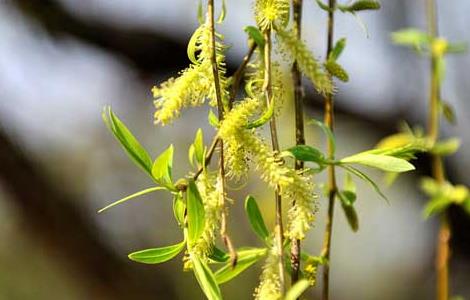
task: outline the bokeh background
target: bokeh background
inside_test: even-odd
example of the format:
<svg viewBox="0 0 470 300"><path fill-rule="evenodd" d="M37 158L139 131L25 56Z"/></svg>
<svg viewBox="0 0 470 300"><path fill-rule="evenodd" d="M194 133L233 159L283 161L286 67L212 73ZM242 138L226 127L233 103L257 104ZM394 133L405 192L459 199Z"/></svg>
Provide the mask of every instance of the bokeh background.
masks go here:
<svg viewBox="0 0 470 300"><path fill-rule="evenodd" d="M183 273L181 258L158 266L141 265L127 261L127 254L133 251L177 242L182 237L172 217L170 198L163 194L154 194L98 215L97 210L109 202L151 185L150 181L130 162L102 123L101 112L104 105L110 104L154 156L172 143L176 146L176 176L183 176L188 169L187 150L198 127L205 129L208 144L213 133L206 123L207 109L185 110L184 119L164 128L153 126L150 88L187 65L186 43L197 25L196 0L0 0L0 299L204 299L191 273ZM395 185L385 190L391 203L384 202L367 186L360 184L357 202L361 226L358 233L351 233L340 209L335 216L332 257L332 299L433 299L435 277L433 270L437 225L436 219L422 220L421 211L426 199L417 188L420 176L428 174L428 160L423 156L417 162L418 172L402 176ZM389 38L390 32L410 26L426 29L424 0L383 0L380 12L360 14L369 31L369 38L350 15L338 15L336 37L348 37L348 46L340 61L352 76L349 84L340 84L337 99L337 135L339 156L370 148L382 137L395 131L400 121L405 120L414 125L424 125L426 115L428 62L409 51L392 45ZM443 123L443 136L461 136L463 143L458 153L446 161L449 178L458 183L469 184L470 152L469 55L450 56L442 97L455 106L458 122L456 127ZM470 218L455 208L451 208L452 238L451 286L453 295L470 296ZM250 175L244 192L232 191L231 221L228 227L237 245L258 245L256 238L249 230L242 203L248 191L257 197L269 224L273 224L271 194ZM242 26L254 24L249 0L227 0L228 16L219 29L227 37L229 70L233 70L248 48ZM453 41L470 40L470 2L466 0L438 0L440 33ZM320 56L325 52L326 15L316 7L314 1L304 0L304 36L312 50ZM258 265L222 287L227 299L249 299L257 283ZM318 253L321 243L326 201L320 197L320 212L316 227L303 245L313 253ZM283 146L294 143L291 103L287 100L280 137ZM306 83L306 115L320 118L322 101ZM308 142L324 147L322 134L308 127ZM380 181L381 174L372 172L373 177ZM310 291L318 297L320 288Z"/></svg>

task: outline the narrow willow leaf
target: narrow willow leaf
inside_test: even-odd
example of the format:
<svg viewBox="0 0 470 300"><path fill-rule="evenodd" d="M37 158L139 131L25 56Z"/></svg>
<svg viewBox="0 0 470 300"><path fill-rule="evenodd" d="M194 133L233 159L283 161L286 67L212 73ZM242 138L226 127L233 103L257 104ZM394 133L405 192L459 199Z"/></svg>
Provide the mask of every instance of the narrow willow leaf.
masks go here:
<svg viewBox="0 0 470 300"><path fill-rule="evenodd" d="M231 262L229 262L221 268L215 272L215 277L218 283L221 284L231 280L232 279L237 276L258 261L262 257L266 255L268 249L262 248L252 248L250 249L246 249L238 251L237 254L238 259L235 267L232 266Z"/></svg>
<svg viewBox="0 0 470 300"><path fill-rule="evenodd" d="M173 210L174 216L177 221L179 226L183 226L184 222L184 215L186 207L185 203L184 203L182 194L180 193L176 194L173 201Z"/></svg>
<svg viewBox="0 0 470 300"><path fill-rule="evenodd" d="M190 180L186 193L187 195L187 212L188 234L188 240L191 245L198 240L202 233L204 229L205 219L205 213L204 208L201 197L198 190L194 180Z"/></svg>
<svg viewBox="0 0 470 300"><path fill-rule="evenodd" d="M423 218L426 219L433 215L438 214L444 211L448 206L452 204L452 202L450 199L440 196L442 197L435 197L430 200L426 205L423 211Z"/></svg>
<svg viewBox="0 0 470 300"><path fill-rule="evenodd" d="M369 184L370 184L373 189L385 200L388 201L386 197L375 182L365 174L359 170L351 166L347 165L340 165L340 166L352 174L363 180Z"/></svg>
<svg viewBox="0 0 470 300"><path fill-rule="evenodd" d="M332 152L335 153L336 149L336 143L334 134L328 126L322 122L314 119L311 119L311 121L309 123L317 126L321 128L324 132L332 146Z"/></svg>
<svg viewBox="0 0 470 300"><path fill-rule="evenodd" d="M230 258L229 254L214 246L212 247L212 251L211 253L208 257L215 262L223 263L224 262L228 262L226 261Z"/></svg>
<svg viewBox="0 0 470 300"><path fill-rule="evenodd" d="M429 45L431 41L431 37L426 33L422 31L412 28L409 28L398 31L391 33L391 38L394 43L399 45L415 47L413 48L418 49L425 45Z"/></svg>
<svg viewBox="0 0 470 300"><path fill-rule="evenodd" d="M468 43L464 42L461 42L457 43L449 43L446 50L447 53L464 53L468 51Z"/></svg>
<svg viewBox="0 0 470 300"><path fill-rule="evenodd" d="M339 64L334 60L330 59L324 64L328 72L333 76L344 82L348 82L349 80L349 76L345 69Z"/></svg>
<svg viewBox="0 0 470 300"><path fill-rule="evenodd" d="M156 264L165 262L170 260L176 256L184 249L185 245L185 241L181 241L183 242L174 245L158 248L153 248L134 252L128 255L129 259L130 259L136 262L148 264Z"/></svg>
<svg viewBox="0 0 470 300"><path fill-rule="evenodd" d="M379 169L384 171L393 172L404 172L409 171L415 169L413 165L406 160L386 155L371 154L369 153L363 152L358 154L357 154L341 159L339 162L343 164L359 164Z"/></svg>
<svg viewBox="0 0 470 300"><path fill-rule="evenodd" d="M274 113L274 105L270 104L268 108L258 119L247 124L246 128L249 129L256 128L261 126L265 124L269 121L270 121Z"/></svg>
<svg viewBox="0 0 470 300"><path fill-rule="evenodd" d="M217 23L221 23L225 20L226 14L226 0L222 0L222 7L221 12L217 20Z"/></svg>
<svg viewBox="0 0 470 300"><path fill-rule="evenodd" d="M343 51L346 45L346 38L341 38L336 42L334 47L330 53L329 58L330 59L332 59L336 61L339 58Z"/></svg>
<svg viewBox="0 0 470 300"><path fill-rule="evenodd" d="M198 5L197 13L197 17L199 24L203 24L205 20L204 19L203 7L202 0L199 0Z"/></svg>
<svg viewBox="0 0 470 300"><path fill-rule="evenodd" d="M266 242L269 237L269 233L267 229L261 213L255 199L250 194L245 201L245 210L247 214L250 224L253 230L257 235L260 239Z"/></svg>
<svg viewBox="0 0 470 300"><path fill-rule="evenodd" d="M157 158L153 164L152 169L152 174L155 180L160 184L170 189L174 189L174 185L172 181L172 174L173 152L173 145L170 145L161 155L157 157Z"/></svg>
<svg viewBox="0 0 470 300"><path fill-rule="evenodd" d="M289 152L298 160L310 162L314 162L320 165L323 165L327 163L327 159L326 161L324 154L321 151L316 148L306 145L298 145L285 150Z"/></svg>
<svg viewBox="0 0 470 300"><path fill-rule="evenodd" d="M337 194L341 202L341 205L346 218L352 230L355 232L358 230L359 226L359 222L358 218L357 213L353 205L354 200L352 201L351 196L352 195L354 195L355 200L355 195L350 192L345 191L341 191Z"/></svg>
<svg viewBox="0 0 470 300"><path fill-rule="evenodd" d="M356 191L356 186L354 182L350 173L346 173L345 175L344 182L344 190L348 192L354 193L355 195Z"/></svg>
<svg viewBox="0 0 470 300"><path fill-rule="evenodd" d="M347 6L346 10L352 12L354 12L366 10L377 10L381 8L381 6L379 2L378 1L370 0L359 0Z"/></svg>
<svg viewBox="0 0 470 300"><path fill-rule="evenodd" d="M193 145L194 145L194 152L197 162L201 165L203 165L204 161L204 153L205 149L204 145L203 134L202 129L198 129L195 138Z"/></svg>
<svg viewBox="0 0 470 300"><path fill-rule="evenodd" d="M244 30L252 40L256 43L259 48L260 49L264 49L265 44L265 40L263 35L257 27L253 26L246 26L245 25Z"/></svg>
<svg viewBox="0 0 470 300"><path fill-rule="evenodd" d="M190 255L193 266L194 273L197 280L200 286L206 297L210 300L221 300L222 296L217 282L213 273L206 263L203 261L192 252Z"/></svg>
<svg viewBox="0 0 470 300"><path fill-rule="evenodd" d="M462 206L465 212L470 215L470 198L467 198L462 204Z"/></svg>
<svg viewBox="0 0 470 300"><path fill-rule="evenodd" d="M442 101L441 102L441 106L443 115L448 122L453 125L454 125L458 122L457 121L454 109L453 108L449 103Z"/></svg>
<svg viewBox="0 0 470 300"><path fill-rule="evenodd" d="M327 12L331 11L330 10L329 6L325 4L320 0L315 0L318 6L323 10Z"/></svg>
<svg viewBox="0 0 470 300"><path fill-rule="evenodd" d="M215 128L218 128L219 126L219 122L218 118L212 110L209 110L208 116L208 120L209 124Z"/></svg>
<svg viewBox="0 0 470 300"><path fill-rule="evenodd" d="M109 106L104 108L102 116L105 123L115 137L120 143L123 148L132 161L137 165L150 176L152 176L151 172L152 166L152 161L148 153L138 141L126 126L113 112Z"/></svg>
<svg viewBox="0 0 470 300"><path fill-rule="evenodd" d="M100 213L113 207L123 203L134 198L150 193L160 190L164 190L167 188L161 187L152 187L154 188L150 188L140 191L128 196L114 202L99 210L98 213Z"/></svg>
<svg viewBox="0 0 470 300"><path fill-rule="evenodd" d="M450 138L450 139L443 141L437 142L430 151L432 153L436 155L444 156L453 154L454 153L459 149L460 145L460 140L457 138Z"/></svg>
<svg viewBox="0 0 470 300"><path fill-rule="evenodd" d="M305 279L302 279L297 282L288 290L284 299L287 300L296 300L307 290L310 285L309 281Z"/></svg>

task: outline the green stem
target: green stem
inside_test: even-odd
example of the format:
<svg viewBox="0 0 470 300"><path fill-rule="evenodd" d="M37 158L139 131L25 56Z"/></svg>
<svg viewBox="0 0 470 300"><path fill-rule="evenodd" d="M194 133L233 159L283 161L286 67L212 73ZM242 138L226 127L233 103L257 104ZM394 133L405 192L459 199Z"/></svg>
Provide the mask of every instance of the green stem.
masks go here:
<svg viewBox="0 0 470 300"><path fill-rule="evenodd" d="M322 256L326 259L326 263L323 268L323 281L322 300L328 300L329 297L330 266L331 262L330 254L331 250L331 241L333 225L334 211L335 200L337 189L335 170L335 165L329 165L328 168L328 209L323 243ZM326 57L328 58L333 48L334 24L334 9L336 5L336 0L329 0L329 6L327 32L328 39L327 40L327 46ZM324 122L333 133L334 130L334 99L332 94L327 94L325 98L324 115ZM328 149L327 151L329 159L334 159L334 146L330 140L328 140Z"/></svg>
<svg viewBox="0 0 470 300"><path fill-rule="evenodd" d="M277 245L279 260L279 272L281 288L281 293L284 294L285 286L285 277L283 257L283 232L282 209L282 201L278 185L275 191L275 200L276 208L275 219L276 217L275 236ZM266 41L264 58L265 60L265 72L264 85L263 87L268 107L273 104L272 85L272 73L271 50L272 46L271 35L271 29L267 29L264 33L265 41ZM272 148L275 152L279 153L279 146L276 122L275 116L272 116L270 123L270 129L272 144Z"/></svg>
<svg viewBox="0 0 470 300"><path fill-rule="evenodd" d="M299 69L297 61L294 61L291 72L294 86L295 112L295 127L296 145L304 145L305 143L304 121L303 92L301 73ZM291 267L292 271L291 276L291 285L295 284L299 278L301 245L299 239L294 239L291 243ZM302 12L303 0L293 0L293 18L296 30L297 38L301 40L301 28ZM304 165L303 161L295 160L295 169L298 170L303 169ZM295 199L293 204L291 205L295 205Z"/></svg>
<svg viewBox="0 0 470 300"><path fill-rule="evenodd" d="M221 139L219 142L219 180L221 180L222 186L221 202L222 212L220 233L224 243L230 255L232 266L235 266L237 261L237 254L229 236L227 233L227 222L226 195L225 174L224 151L224 144ZM214 80L215 90L217 102L218 114L219 122L222 122L224 118L224 108L221 91L219 74L216 53L216 38L215 33L214 10L214 0L208 0L208 18L211 34L211 62Z"/></svg>
<svg viewBox="0 0 470 300"><path fill-rule="evenodd" d="M447 300L449 297L449 259L450 247L451 229L448 218L447 212L443 212L440 221L440 226L438 236L436 260L436 271L437 275L436 288L436 299L441 300ZM439 58L433 53L431 57L430 83L430 96L429 103L430 107L428 119L428 136L434 143L439 139L440 123L440 84L437 66ZM438 30L436 4L434 0L427 0L428 32L432 40L438 36ZM438 183L443 184L446 180L442 157L436 154L432 154L432 175Z"/></svg>

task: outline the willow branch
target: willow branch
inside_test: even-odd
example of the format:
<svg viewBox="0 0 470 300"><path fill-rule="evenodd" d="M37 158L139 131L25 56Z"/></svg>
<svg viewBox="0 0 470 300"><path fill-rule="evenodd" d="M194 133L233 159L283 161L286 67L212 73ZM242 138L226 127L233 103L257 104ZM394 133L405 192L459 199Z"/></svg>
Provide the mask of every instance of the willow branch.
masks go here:
<svg viewBox="0 0 470 300"><path fill-rule="evenodd" d="M277 186L275 192L275 220L276 218L275 235L279 259L279 272L281 287L281 293L284 294L285 284L285 279L283 257L283 232L282 209L282 202L279 185ZM273 104L272 83L272 71L271 50L272 46L271 35L271 29L267 29L264 33L265 41L266 41L264 57L265 61L265 71L264 84L263 88L265 93L266 103L269 108ZM270 131L273 151L279 152L279 146L276 121L275 115L271 117L270 124Z"/></svg>
<svg viewBox="0 0 470 300"><path fill-rule="evenodd" d="M436 262L436 271L437 275L436 290L436 295L438 300L447 300L449 296L449 261L451 230L447 214L447 212L443 212L440 221L440 226L438 236ZM428 136L434 142L439 139L440 121L440 111L439 107L440 103L440 83L437 70L438 58L434 53L431 57L430 82L430 107L428 119ZM427 0L428 32L432 39L438 35L436 4L434 0ZM445 181L445 175L442 158L439 154L432 154L432 174L436 181L442 185Z"/></svg>
<svg viewBox="0 0 470 300"><path fill-rule="evenodd" d="M237 255L232 242L227 232L227 219L226 196L225 173L224 150L224 144L221 139L219 142L219 180L221 181L222 189L221 201L222 213L220 234L227 249L230 255L232 266L235 266L237 261ZM219 74L216 53L216 42L214 16L214 0L208 0L208 17L211 34L211 47L212 51L211 56L211 62L214 80L215 90L217 102L219 124L224 118L224 108L221 91Z"/></svg>
<svg viewBox="0 0 470 300"><path fill-rule="evenodd" d="M305 145L304 119L303 92L301 73L299 69L297 61L294 61L291 72L294 86L295 116L295 129L296 145ZM299 239L295 239L291 241L291 285L295 284L299 278L301 245ZM293 0L293 18L296 30L297 38L301 40L301 30L302 10L303 0ZM303 169L304 165L303 161L297 160L295 162L295 169L298 170ZM295 201L291 205L295 205Z"/></svg>
<svg viewBox="0 0 470 300"><path fill-rule="evenodd" d="M334 165L328 165L328 181L327 185L328 193L328 208L322 253L323 257L326 259L326 263L323 268L323 281L322 300L329 300L329 290L330 268L331 258L330 258L334 211L335 200L337 189L335 170ZM334 9L336 5L336 0L329 0L329 6L327 32L328 37L326 57L328 58L333 48L334 24ZM333 94L328 93L325 98L324 115L324 122L333 133L334 130L334 101ZM334 159L334 146L330 140L328 140L328 147L327 152L330 159Z"/></svg>

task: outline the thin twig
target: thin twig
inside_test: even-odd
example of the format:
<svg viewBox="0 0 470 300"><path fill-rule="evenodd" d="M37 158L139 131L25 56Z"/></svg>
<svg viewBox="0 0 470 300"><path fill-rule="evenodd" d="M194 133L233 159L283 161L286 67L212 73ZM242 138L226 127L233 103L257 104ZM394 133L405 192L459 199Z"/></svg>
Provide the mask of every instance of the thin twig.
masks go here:
<svg viewBox="0 0 470 300"><path fill-rule="evenodd" d="M447 300L449 296L449 263L451 230L446 210L441 215L438 237L436 261L436 271L437 275L436 290L436 295L438 300ZM434 142L438 141L440 126L439 108L440 102L440 85L437 67L437 58L433 53L431 56L430 77L431 84L430 87L430 107L428 121L428 136ZM434 0L427 0L428 32L432 39L438 35L436 4ZM442 158L439 154L432 154L432 175L439 184L445 183L445 173Z"/></svg>
<svg viewBox="0 0 470 300"><path fill-rule="evenodd" d="M295 112L295 127L296 145L304 145L305 143L304 121L303 92L302 80L301 73L298 66L297 61L294 61L291 72L294 86ZM294 239L291 243L291 285L295 284L299 278L301 245L299 239ZM303 0L293 0L293 18L298 39L301 39L301 28L302 12ZM304 168L304 162L296 159L295 164L295 169L299 170ZM295 205L295 201L291 205Z"/></svg>
<svg viewBox="0 0 470 300"><path fill-rule="evenodd" d="M325 232L322 252L322 256L326 259L326 263L323 267L323 283L322 300L329 300L329 290L330 268L331 260L330 256L331 248L331 241L333 225L334 211L335 200L337 189L335 170L334 165L328 165L328 208ZM336 0L329 0L329 7L327 33L328 36L326 57L327 59L333 48L334 24L334 9L336 5ZM334 101L333 94L330 93L325 96L324 121L331 131L334 131ZM334 147L331 141L328 139L328 156L330 159L334 159L334 155L333 151Z"/></svg>
<svg viewBox="0 0 470 300"><path fill-rule="evenodd" d="M222 212L220 233L226 247L229 252L232 266L235 266L237 261L237 255L227 231L227 218L226 197L225 174L224 149L224 144L221 139L219 142L219 179L222 185L221 202ZM216 42L214 16L214 0L208 0L208 17L211 34L211 47L212 51L211 56L211 62L214 80L215 90L217 101L219 123L224 120L224 108L221 91L219 74L216 53Z"/></svg>
<svg viewBox="0 0 470 300"><path fill-rule="evenodd" d="M279 262L279 272L281 288L281 293L284 294L285 286L285 280L283 256L283 232L282 209L282 201L278 185L275 191L276 214L275 219L276 219L275 236L278 250ZM265 70L264 85L263 87L268 108L272 104L272 75L271 50L272 46L271 35L271 30L267 29L264 33L265 41L266 42L264 55L265 63ZM276 122L275 116L272 116L270 123L270 131L273 151L279 152L279 146Z"/></svg>
<svg viewBox="0 0 470 300"><path fill-rule="evenodd" d="M239 89L240 84L243 77L244 72L254 52L258 45L254 42L252 42L249 48L248 52L244 57L241 64L240 65L233 75L233 82L231 91L229 99L229 109L231 109L236 96Z"/></svg>

